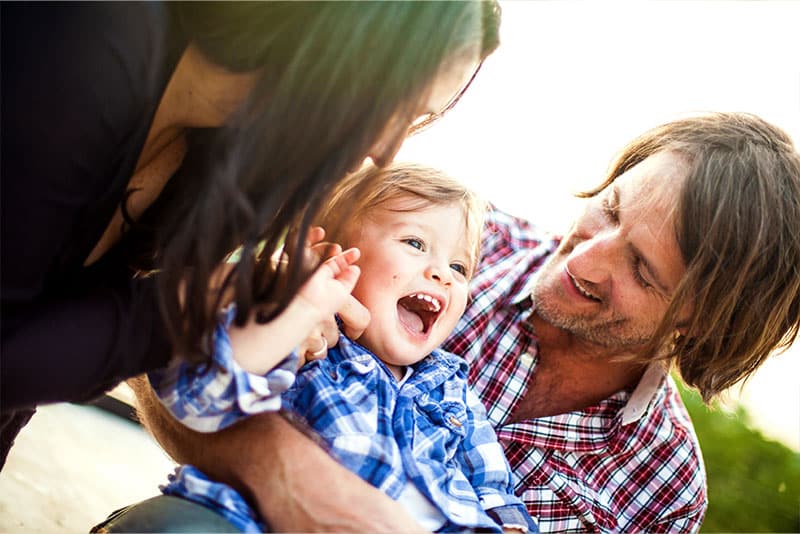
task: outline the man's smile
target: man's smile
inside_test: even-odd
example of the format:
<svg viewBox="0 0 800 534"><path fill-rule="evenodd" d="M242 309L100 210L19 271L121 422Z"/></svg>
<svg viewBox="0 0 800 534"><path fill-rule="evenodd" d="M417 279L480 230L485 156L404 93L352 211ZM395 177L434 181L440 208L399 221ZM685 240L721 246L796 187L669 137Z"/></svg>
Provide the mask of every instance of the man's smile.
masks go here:
<svg viewBox="0 0 800 534"><path fill-rule="evenodd" d="M566 273L572 283L573 287L575 287L580 294L589 299L598 302L602 302L602 299L592 293L579 283L577 279L567 270Z"/></svg>

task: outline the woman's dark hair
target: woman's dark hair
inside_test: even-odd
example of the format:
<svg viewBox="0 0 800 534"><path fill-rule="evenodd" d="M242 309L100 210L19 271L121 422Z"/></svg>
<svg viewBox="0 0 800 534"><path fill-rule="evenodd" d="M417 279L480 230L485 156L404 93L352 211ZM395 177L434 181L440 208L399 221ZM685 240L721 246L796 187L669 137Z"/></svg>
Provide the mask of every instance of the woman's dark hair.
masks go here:
<svg viewBox="0 0 800 534"><path fill-rule="evenodd" d="M189 136L190 146L181 169L170 181L169 206L159 218L155 263L158 270L162 308L179 355L192 361L207 361L210 350L208 333L214 330L218 306L229 299L237 304L237 323L242 325L255 309L261 322L268 321L282 311L316 266L302 262L305 235L322 202L347 171L358 167L392 119L412 122L441 68L469 53L479 62L498 46L499 8L495 2L207 2L170 4L174 18L189 40L209 59L231 71L260 71L260 78L250 96L224 127L211 131L195 131ZM239 259L214 296L209 297L209 285L216 282L215 268L236 248ZM270 258L283 247L289 262L273 262Z"/></svg>

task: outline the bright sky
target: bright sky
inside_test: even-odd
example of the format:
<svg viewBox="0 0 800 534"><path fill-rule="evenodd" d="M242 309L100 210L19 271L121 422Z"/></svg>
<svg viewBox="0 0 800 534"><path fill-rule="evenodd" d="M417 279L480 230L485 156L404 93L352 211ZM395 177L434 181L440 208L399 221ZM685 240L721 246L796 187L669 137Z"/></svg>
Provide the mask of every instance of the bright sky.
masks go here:
<svg viewBox="0 0 800 534"><path fill-rule="evenodd" d="M627 1L502 1L501 48L486 61L472 87L446 118L405 143L397 159L419 161L441 167L462 180L503 209L531 219L544 228L563 233L578 209L570 194L598 183L615 153L629 140L651 127L694 111L750 111L786 130L800 145L800 1ZM768 364L745 389L744 398L765 430L800 450L800 349L797 345Z"/></svg>

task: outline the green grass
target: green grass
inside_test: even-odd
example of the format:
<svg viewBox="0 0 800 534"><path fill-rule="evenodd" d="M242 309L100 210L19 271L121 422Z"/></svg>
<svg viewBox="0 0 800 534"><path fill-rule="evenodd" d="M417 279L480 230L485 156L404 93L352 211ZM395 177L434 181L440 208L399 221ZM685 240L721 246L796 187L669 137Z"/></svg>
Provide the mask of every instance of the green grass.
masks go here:
<svg viewBox="0 0 800 534"><path fill-rule="evenodd" d="M707 409L696 392L682 388L681 392L694 424L702 449L708 476L709 507L701 532L800 532L800 454L777 442L768 439L749 425L747 412L740 406L733 414L717 408Z"/></svg>

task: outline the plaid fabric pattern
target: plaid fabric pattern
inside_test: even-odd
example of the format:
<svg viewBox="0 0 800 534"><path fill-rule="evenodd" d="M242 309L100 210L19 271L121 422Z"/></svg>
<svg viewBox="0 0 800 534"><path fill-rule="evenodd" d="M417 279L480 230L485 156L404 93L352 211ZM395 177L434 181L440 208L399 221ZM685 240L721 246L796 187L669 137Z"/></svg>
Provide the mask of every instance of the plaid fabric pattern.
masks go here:
<svg viewBox="0 0 800 534"><path fill-rule="evenodd" d="M227 427L246 416L267 411L278 411L281 405L280 395L294 382L299 356L294 352L288 356L266 375L255 375L244 370L234 360L227 331L235 315L235 307L229 306L224 312L214 334L214 348L212 368L204 370L195 365L180 361L174 362L167 368L150 372L148 376L152 386L162 404L184 425L199 432L213 432Z"/></svg>
<svg viewBox="0 0 800 534"><path fill-rule="evenodd" d="M486 407L517 480L516 490L543 532L694 532L699 529L707 506L704 466L693 427L672 381L660 368L650 367L633 393L622 391L584 410L510 424L506 423L536 370L538 347L536 336L527 320L532 311L531 288L535 273L557 246L559 239L540 233L534 225L493 209L487 222L481 266L472 283L472 298L467 310L444 348L465 356L470 365L469 380Z"/></svg>
<svg viewBox="0 0 800 534"><path fill-rule="evenodd" d="M409 482L437 507L447 521L438 531L463 531L464 527L502 533L501 525L539 532L523 504L514 494L512 476L504 453L477 397L466 385L467 365L460 357L438 350L414 366L414 373L400 385L384 365L364 348L342 335L337 346L330 349L326 359L314 361L302 368L293 387L283 395L284 407L309 426L329 445L331 454L352 471L396 500ZM162 489L162 493L183 497L215 510L245 532L256 532L265 528L242 497L227 485L211 481L193 466L181 466Z"/></svg>
<svg viewBox="0 0 800 534"><path fill-rule="evenodd" d="M176 468L175 473L169 475L169 483L160 487L163 494L180 497L190 500L213 510L224 517L241 532L250 533L270 532L268 527L249 506L239 493L229 486L212 481L196 468L190 465L183 465Z"/></svg>
<svg viewBox="0 0 800 534"><path fill-rule="evenodd" d="M460 357L438 350L413 366L413 374L399 384L382 362L357 343L341 335L338 345L330 350L327 359L312 362L301 370L294 385L284 396L284 407L313 429L330 447L330 451L343 465L396 500L409 481L438 508L448 522L439 531L460 531L465 527L502 531L497 522L538 531L521 502L513 493L513 483L507 461L479 400L467 386L467 366Z"/></svg>

